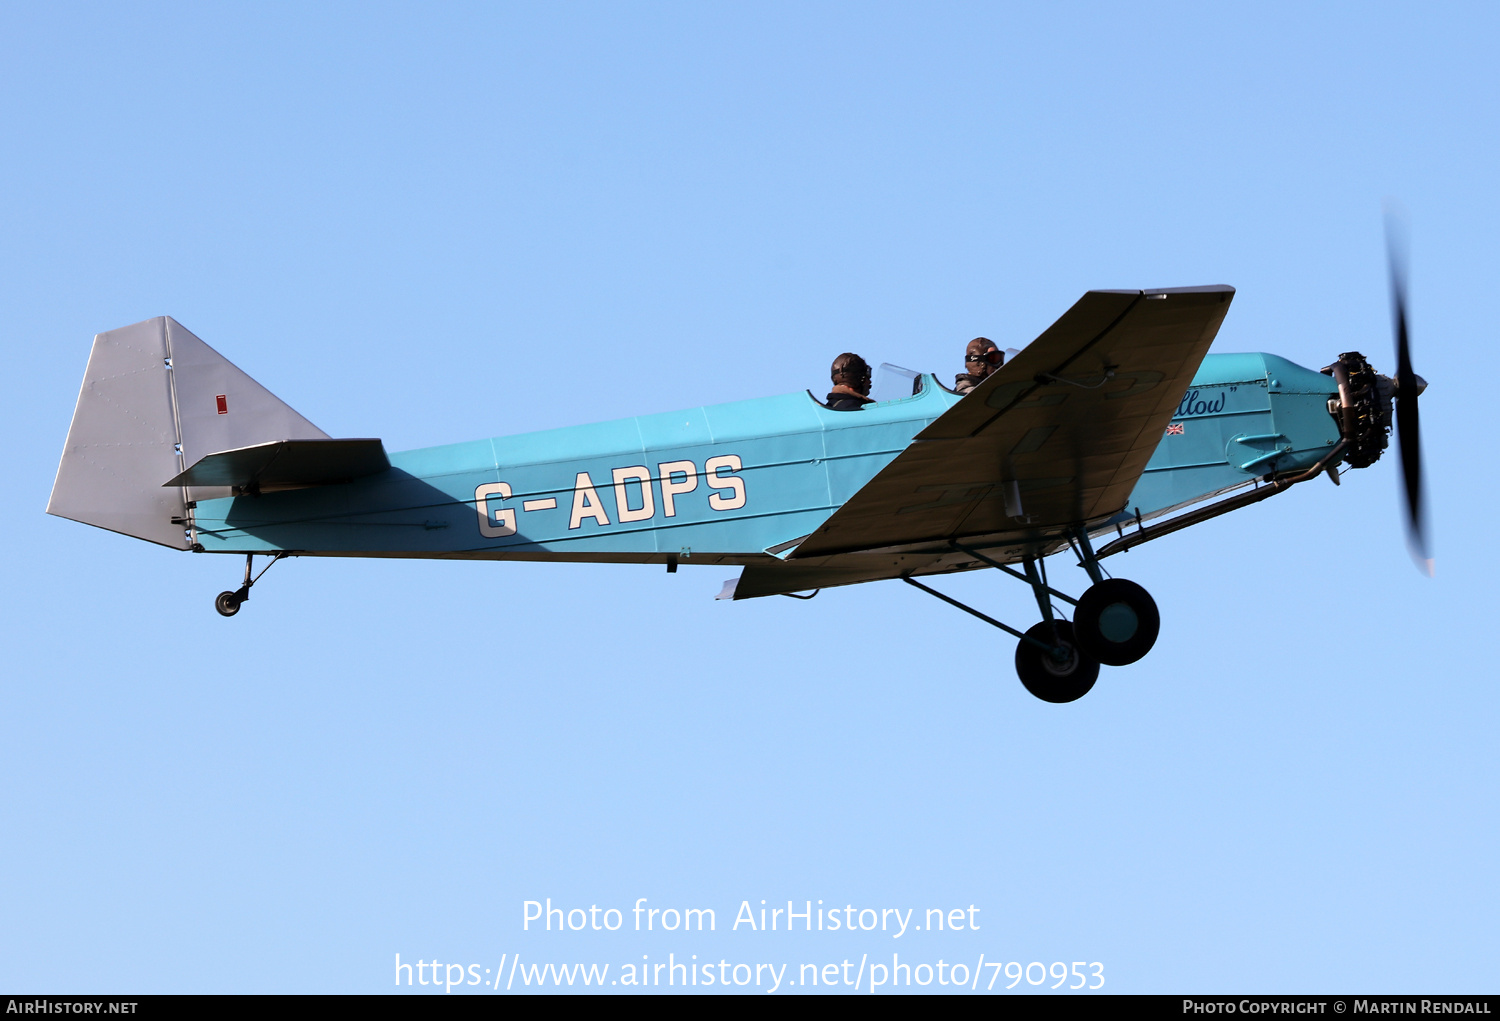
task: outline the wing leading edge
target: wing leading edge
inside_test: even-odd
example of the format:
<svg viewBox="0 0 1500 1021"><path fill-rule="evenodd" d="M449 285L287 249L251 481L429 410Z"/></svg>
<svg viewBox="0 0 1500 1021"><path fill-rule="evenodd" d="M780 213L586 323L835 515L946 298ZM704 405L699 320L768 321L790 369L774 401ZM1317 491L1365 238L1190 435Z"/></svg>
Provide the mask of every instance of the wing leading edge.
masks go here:
<svg viewBox="0 0 1500 1021"><path fill-rule="evenodd" d="M1232 286L1215 286L1146 291L1090 291L1023 351L916 436L912 444L850 499L788 557L788 561L875 550L936 550L959 538L996 543L1045 539L1075 525L1098 523L1121 511L1159 441L1176 407L1218 331L1234 293Z"/></svg>

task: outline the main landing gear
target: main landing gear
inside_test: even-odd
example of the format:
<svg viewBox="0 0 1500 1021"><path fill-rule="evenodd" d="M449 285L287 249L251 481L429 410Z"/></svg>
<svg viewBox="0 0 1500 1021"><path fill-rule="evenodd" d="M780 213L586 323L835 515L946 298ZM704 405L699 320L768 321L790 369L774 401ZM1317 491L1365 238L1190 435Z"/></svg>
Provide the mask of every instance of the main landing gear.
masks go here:
<svg viewBox="0 0 1500 1021"><path fill-rule="evenodd" d="M1156 605L1144 588L1128 580L1104 578L1084 530L1075 529L1069 541L1093 584L1076 600L1048 586L1043 563L1029 556L1023 559L1024 574L954 541L954 548L1030 584L1044 619L1023 633L906 576L902 580L1019 638L1014 662L1021 682L1031 694L1045 701L1064 704L1085 696L1097 680L1101 665L1122 666L1138 661L1148 653L1158 637L1160 620ZM1072 622L1054 616L1054 598L1074 606Z"/></svg>
<svg viewBox="0 0 1500 1021"><path fill-rule="evenodd" d="M1123 666L1136 662L1149 652L1158 637L1160 618L1154 600L1139 584L1123 579L1104 579L1091 586L1078 601L1074 614L1073 627L1079 646L1104 665Z"/></svg>
<svg viewBox="0 0 1500 1021"><path fill-rule="evenodd" d="M1075 701L1090 691L1099 676L1100 662L1086 654L1077 644L1074 626L1065 620L1042 621L1027 631L1017 646L1015 657L1016 669L1022 683L1031 694L1044 701L1059 703Z"/></svg>
<svg viewBox="0 0 1500 1021"><path fill-rule="evenodd" d="M241 605L248 599L251 587L279 560L289 555L286 551L271 554L271 560L259 573L252 576L254 553L247 554L243 584L239 589L232 591L223 591L215 597L214 604L216 611L224 617L231 617L238 613Z"/></svg>

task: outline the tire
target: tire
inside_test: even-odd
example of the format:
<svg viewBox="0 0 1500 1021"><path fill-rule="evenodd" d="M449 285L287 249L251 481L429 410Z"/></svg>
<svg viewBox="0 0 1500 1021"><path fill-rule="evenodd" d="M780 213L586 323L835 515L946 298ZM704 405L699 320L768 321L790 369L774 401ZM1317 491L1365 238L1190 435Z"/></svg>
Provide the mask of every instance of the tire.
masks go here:
<svg viewBox="0 0 1500 1021"><path fill-rule="evenodd" d="M1016 669L1022 683L1031 694L1044 701L1061 704L1074 701L1087 694L1097 680L1100 664L1077 646L1071 624L1058 619L1055 623L1057 642L1072 653L1069 661L1060 664L1048 653L1027 641L1019 641L1015 655ZM1054 642L1053 625L1042 621L1027 631L1027 636L1050 645Z"/></svg>
<svg viewBox="0 0 1500 1021"><path fill-rule="evenodd" d="M241 601L236 592L228 591L223 591L214 600L215 608L219 614L225 617L232 617L240 610Z"/></svg>
<svg viewBox="0 0 1500 1021"><path fill-rule="evenodd" d="M1139 584L1123 579L1107 579L1089 588L1079 600L1074 615L1074 631L1078 644L1088 655L1106 665L1121 666L1133 663L1144 657L1154 645L1159 633L1160 617L1154 600Z"/></svg>

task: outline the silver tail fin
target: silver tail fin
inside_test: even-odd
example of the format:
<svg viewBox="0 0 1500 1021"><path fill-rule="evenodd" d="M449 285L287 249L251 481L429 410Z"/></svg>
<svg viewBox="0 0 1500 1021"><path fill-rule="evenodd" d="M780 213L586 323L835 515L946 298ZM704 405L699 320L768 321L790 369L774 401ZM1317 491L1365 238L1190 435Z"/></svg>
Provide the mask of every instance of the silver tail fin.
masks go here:
<svg viewBox="0 0 1500 1021"><path fill-rule="evenodd" d="M179 549L191 548L191 506L195 501L231 495L227 488L162 488L164 484L209 453L276 440L329 437L170 317L159 317L96 336L48 507L49 513Z"/></svg>

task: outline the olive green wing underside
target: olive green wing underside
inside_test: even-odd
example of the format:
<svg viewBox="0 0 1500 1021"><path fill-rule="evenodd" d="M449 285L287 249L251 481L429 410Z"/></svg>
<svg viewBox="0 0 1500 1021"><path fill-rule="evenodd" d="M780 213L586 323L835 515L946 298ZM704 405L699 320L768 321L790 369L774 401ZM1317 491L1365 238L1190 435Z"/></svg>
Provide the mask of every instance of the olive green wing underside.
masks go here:
<svg viewBox="0 0 1500 1021"><path fill-rule="evenodd" d="M1091 291L1025 349L917 435L912 443L789 555L794 560L897 547L937 546L962 537L995 539L1054 536L1071 525L1099 523L1122 510L1216 334L1234 296L1232 287L1216 286L1148 291Z"/></svg>

